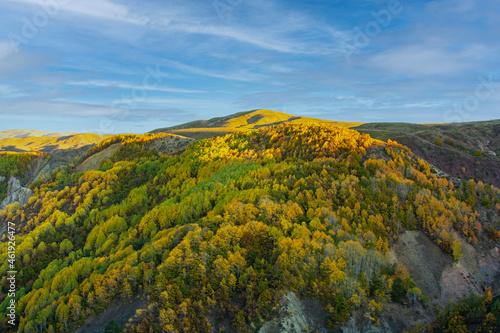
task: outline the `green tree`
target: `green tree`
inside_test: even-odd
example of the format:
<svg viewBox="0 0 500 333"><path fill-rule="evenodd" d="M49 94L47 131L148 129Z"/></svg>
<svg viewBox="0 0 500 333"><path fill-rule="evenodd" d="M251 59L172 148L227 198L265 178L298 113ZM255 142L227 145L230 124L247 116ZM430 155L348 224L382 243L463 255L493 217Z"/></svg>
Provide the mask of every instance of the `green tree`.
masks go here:
<svg viewBox="0 0 500 333"><path fill-rule="evenodd" d="M460 259L463 255L461 243L457 240L455 240L454 242L453 240L452 246L453 256L455 261L459 261Z"/></svg>
<svg viewBox="0 0 500 333"><path fill-rule="evenodd" d="M448 333L468 333L470 332L465 324L465 320L462 316L457 314L458 315L453 316L448 323L447 329L443 332Z"/></svg>
<svg viewBox="0 0 500 333"><path fill-rule="evenodd" d="M120 333L121 331L120 325L114 320L111 320L106 326L104 330L104 333Z"/></svg>

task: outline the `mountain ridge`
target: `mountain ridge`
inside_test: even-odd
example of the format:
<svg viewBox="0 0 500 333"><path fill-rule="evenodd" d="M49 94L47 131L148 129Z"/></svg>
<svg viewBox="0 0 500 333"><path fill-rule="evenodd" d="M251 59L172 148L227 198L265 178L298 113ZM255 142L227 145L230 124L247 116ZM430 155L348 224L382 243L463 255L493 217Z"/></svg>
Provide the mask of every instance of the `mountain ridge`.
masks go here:
<svg viewBox="0 0 500 333"><path fill-rule="evenodd" d="M321 123L333 124L342 127L351 127L361 125L361 122L343 122L313 118L297 116L277 111L273 111L264 109L258 109L256 110L240 112L226 116L213 118L206 120L199 120L175 126L156 129L149 132L152 133L161 133L161 132L177 134L198 139L223 135L231 133L240 132L281 124L301 124L308 123L323 124Z"/></svg>
<svg viewBox="0 0 500 333"><path fill-rule="evenodd" d="M33 136L13 137L0 139L0 151L27 152L37 151L38 152L52 153L58 151L73 149L77 149L90 146L100 142L114 135L101 135L90 133L78 133L76 134L57 136L50 135L44 136Z"/></svg>
<svg viewBox="0 0 500 333"><path fill-rule="evenodd" d="M10 130L6 130L0 131L0 139L13 138L22 138L30 136L35 137L54 136L56 137L73 135L80 133L74 132L51 132L43 131L32 129L12 129Z"/></svg>

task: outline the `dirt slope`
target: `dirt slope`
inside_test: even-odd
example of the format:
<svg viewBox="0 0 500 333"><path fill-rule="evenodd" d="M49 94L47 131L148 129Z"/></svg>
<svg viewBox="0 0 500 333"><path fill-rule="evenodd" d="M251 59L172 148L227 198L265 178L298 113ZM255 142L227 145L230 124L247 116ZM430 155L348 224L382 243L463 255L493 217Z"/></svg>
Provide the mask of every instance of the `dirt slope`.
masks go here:
<svg viewBox="0 0 500 333"><path fill-rule="evenodd" d="M98 169L100 161L110 158L115 151L120 147L121 143L115 143L103 150L91 156L86 159L75 168L75 172L86 172L86 171Z"/></svg>
<svg viewBox="0 0 500 333"><path fill-rule="evenodd" d="M458 262L454 261L452 255L444 252L422 232L409 230L400 235L399 239L391 250L396 262L402 263L408 270L418 288L426 295L430 297L433 304L441 307L452 301L456 301L467 296L471 293L479 295L484 293L485 288L493 286L496 282L500 271L500 250L498 246L481 253L463 239L459 239L462 245L463 256Z"/></svg>

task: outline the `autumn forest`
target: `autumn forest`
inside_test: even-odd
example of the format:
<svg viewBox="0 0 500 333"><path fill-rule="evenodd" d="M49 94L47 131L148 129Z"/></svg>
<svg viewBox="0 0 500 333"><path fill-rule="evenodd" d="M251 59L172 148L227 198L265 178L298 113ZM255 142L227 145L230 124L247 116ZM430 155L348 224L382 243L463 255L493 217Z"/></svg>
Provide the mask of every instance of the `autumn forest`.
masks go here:
<svg viewBox="0 0 500 333"><path fill-rule="evenodd" d="M69 164L31 185L34 194L26 205L13 204L0 211L0 220L17 225L17 332L73 332L91 317L97 317L117 302L129 304L141 299L142 305L127 323L107 325L107 332L255 332L275 317L284 294L292 292L302 299L317 299L327 315L325 326L331 332L337 332L355 314L369 325L380 326L380 315L387 304L432 310L432 297L419 289L407 267L390 259L390 249L405 230L420 230L456 262L461 261L464 245L491 249L500 242L500 189L473 179L453 180L438 176L435 169L405 146L393 141L380 141L354 130L327 124L283 124L191 142L186 148L167 153L150 147L157 140L174 140L179 136L172 134L117 135L103 141ZM412 332L498 332L500 328L500 301L489 288L481 295L471 295L468 300L452 303L437 312L436 319L413 328ZM49 158L42 154L0 154L1 176L19 176L29 169L31 158ZM3 319L7 311L8 236L4 235L0 247L0 312ZM79 171L77 166L86 159L116 144L118 148L93 170ZM5 320L0 324L2 332L16 331ZM5 188L0 188L0 201L5 195Z"/></svg>

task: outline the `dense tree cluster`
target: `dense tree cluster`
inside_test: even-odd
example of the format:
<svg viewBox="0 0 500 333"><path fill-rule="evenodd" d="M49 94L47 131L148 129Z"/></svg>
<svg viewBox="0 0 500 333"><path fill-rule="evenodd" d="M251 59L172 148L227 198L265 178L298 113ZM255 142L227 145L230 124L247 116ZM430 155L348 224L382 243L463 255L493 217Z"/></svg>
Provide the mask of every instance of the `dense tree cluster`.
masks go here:
<svg viewBox="0 0 500 333"><path fill-rule="evenodd" d="M35 153L37 152L29 153L1 152L0 152L0 176L6 177L23 175L25 173L30 170L30 163L34 157L44 156L48 159L48 155L44 153Z"/></svg>
<svg viewBox="0 0 500 333"><path fill-rule="evenodd" d="M228 326L242 332L253 331L271 316L284 291L291 290L303 296L319 298L328 312L331 328L345 321L356 308L375 321L384 302L403 302L411 306L425 297L414 284L405 267L391 264L386 257L390 244L404 228L423 230L446 251L460 257L460 235L470 242L498 237L498 218L483 229L476 209L480 207L497 216L500 206L500 189L472 181L456 185L433 174L429 165L395 142L381 143L355 131L330 125L281 125L268 128L194 142L182 154L168 156L146 148L143 144L163 135L121 136L109 139L93 149L94 153L114 143L121 143L120 148L95 171L72 173L71 169L61 170L48 182L37 187L36 194L25 207L11 206L0 212L0 218L15 222L19 229L17 249L19 327L24 332L59 332L78 328L88 316L103 312L109 304L119 299L127 302L139 297L147 298L149 305L138 313L124 328L126 332L206 332L214 326L221 330ZM1 313L6 313L6 242L0 245ZM10 329L3 322L2 331ZM113 322L108 329L117 329Z"/></svg>
<svg viewBox="0 0 500 333"><path fill-rule="evenodd" d="M433 332L460 333L467 333L471 332L484 333L496 332L500 331L500 297L492 298L491 289L487 289L485 296L477 296L472 294L468 297L454 303L449 304L427 328L422 324L420 324L412 330L405 333Z"/></svg>

